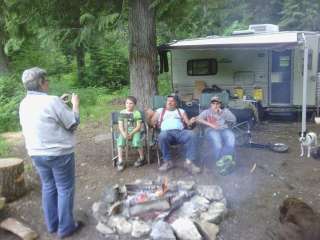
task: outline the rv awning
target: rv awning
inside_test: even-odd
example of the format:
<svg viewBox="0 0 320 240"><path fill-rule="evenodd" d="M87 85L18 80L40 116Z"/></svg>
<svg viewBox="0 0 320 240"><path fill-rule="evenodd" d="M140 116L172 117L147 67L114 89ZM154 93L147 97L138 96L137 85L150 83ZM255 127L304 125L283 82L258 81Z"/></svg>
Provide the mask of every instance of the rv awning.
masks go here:
<svg viewBox="0 0 320 240"><path fill-rule="evenodd" d="M201 49L224 48L291 48L298 45L300 43L298 35L299 35L299 32L278 32L276 33L257 34L245 35L237 35L224 37L220 37L212 36L204 38L182 40L159 46L159 51L164 51L172 49Z"/></svg>

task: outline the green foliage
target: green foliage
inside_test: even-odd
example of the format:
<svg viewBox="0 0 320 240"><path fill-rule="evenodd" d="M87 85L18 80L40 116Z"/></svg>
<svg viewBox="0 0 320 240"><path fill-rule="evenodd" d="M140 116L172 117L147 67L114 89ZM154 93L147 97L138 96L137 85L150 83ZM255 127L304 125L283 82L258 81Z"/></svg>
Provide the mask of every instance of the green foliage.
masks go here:
<svg viewBox="0 0 320 240"><path fill-rule="evenodd" d="M290 30L303 30L320 31L320 14L319 16L320 8L320 4L319 0L284 0L284 5L282 13L283 15L281 19L280 25L283 29Z"/></svg>
<svg viewBox="0 0 320 240"><path fill-rule="evenodd" d="M94 43L91 46L89 51L90 61L88 61L87 72L87 85L92 86L100 86L106 87L110 89L119 89L125 85L129 84L129 73L128 60L127 45L124 44L124 42L118 40L116 34L109 34L103 41Z"/></svg>
<svg viewBox="0 0 320 240"><path fill-rule="evenodd" d="M167 73L162 73L164 74L159 75L158 82L158 94L164 96L168 95L172 93L172 83L170 77L171 76Z"/></svg>
<svg viewBox="0 0 320 240"><path fill-rule="evenodd" d="M61 76L61 79L53 78L50 82L50 94L60 96L64 93L75 93L79 95L80 99L80 110L81 122L84 123L88 121L105 121L106 117L112 111L119 108L118 103L114 104L113 102L115 99L122 98L127 95L129 91L127 87L122 88L118 90L114 91L104 87L92 87L80 88L74 87L72 77L68 74Z"/></svg>
<svg viewBox="0 0 320 240"><path fill-rule="evenodd" d="M10 76L0 76L0 132L15 130L19 127L18 119L18 113L19 103L23 97L24 94L19 79L14 75Z"/></svg>
<svg viewBox="0 0 320 240"><path fill-rule="evenodd" d="M0 136L0 157L7 157L9 153L9 146L7 142Z"/></svg>

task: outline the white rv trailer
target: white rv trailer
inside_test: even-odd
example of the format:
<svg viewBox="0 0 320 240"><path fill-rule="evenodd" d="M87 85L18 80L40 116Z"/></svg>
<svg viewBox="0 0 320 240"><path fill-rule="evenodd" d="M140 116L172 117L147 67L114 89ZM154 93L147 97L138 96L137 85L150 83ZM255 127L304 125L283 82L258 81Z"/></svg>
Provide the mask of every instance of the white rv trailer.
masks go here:
<svg viewBox="0 0 320 240"><path fill-rule="evenodd" d="M320 50L319 33L302 31L279 31L278 26L269 24L250 25L249 30L237 31L231 36L209 36L205 38L189 39L172 42L159 47L160 56L169 52L171 57L171 73L173 88L182 95L193 93L195 82L201 80L205 82L207 86L215 85L234 94L236 88L241 87L244 91L244 95L253 96L254 88L261 88L263 93L262 106L267 112L280 112L300 110L303 103L303 79L305 74L307 80L306 85L306 106L310 109L314 110L316 106L316 86L320 87L317 78L320 66L319 52ZM304 73L304 51L305 47L308 52L308 57L305 61L309 69Z"/></svg>

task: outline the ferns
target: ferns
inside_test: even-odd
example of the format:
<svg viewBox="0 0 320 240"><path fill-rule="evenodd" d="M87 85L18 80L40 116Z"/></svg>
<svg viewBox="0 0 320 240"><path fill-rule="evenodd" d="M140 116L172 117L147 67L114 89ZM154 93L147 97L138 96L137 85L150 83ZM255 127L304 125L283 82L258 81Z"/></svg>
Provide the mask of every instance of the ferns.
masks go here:
<svg viewBox="0 0 320 240"><path fill-rule="evenodd" d="M89 52L90 60L87 69L88 77L87 82L89 86L101 86L106 87L109 89L118 89L125 85L129 84L129 73L127 53L126 52L127 46L122 44L118 41L112 39L108 39L101 44L93 43L90 47Z"/></svg>

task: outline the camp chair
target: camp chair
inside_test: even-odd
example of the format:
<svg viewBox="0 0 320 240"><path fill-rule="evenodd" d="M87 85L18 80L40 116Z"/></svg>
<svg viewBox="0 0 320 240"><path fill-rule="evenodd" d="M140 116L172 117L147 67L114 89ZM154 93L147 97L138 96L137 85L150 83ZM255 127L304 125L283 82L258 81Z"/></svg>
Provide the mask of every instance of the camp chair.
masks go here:
<svg viewBox="0 0 320 240"><path fill-rule="evenodd" d="M110 126L111 132L112 142L111 146L112 154L113 167L115 167L118 156L117 147L117 139L120 133L118 128L118 124L119 112L113 112L111 113L110 122ZM149 165L150 163L150 150L148 142L149 136L149 130L148 126L145 121L145 118L143 113L141 110L142 120L141 139L143 143L144 149L145 158L147 161ZM128 155L129 147L130 146L126 145L126 154L125 158L126 162L128 159Z"/></svg>
<svg viewBox="0 0 320 240"><path fill-rule="evenodd" d="M167 96L164 96L156 95L152 97L152 109L155 110L159 108L161 108L165 106L167 100Z"/></svg>
<svg viewBox="0 0 320 240"><path fill-rule="evenodd" d="M245 121L243 122L237 123L230 126L231 129L234 133L236 141L236 146L242 146L252 141L251 127L252 127L251 123L249 121Z"/></svg>
<svg viewBox="0 0 320 240"><path fill-rule="evenodd" d="M152 148L156 151L155 152L157 157L157 161L159 167L161 162L159 143L158 145L158 136L160 132L160 130L158 129L152 128L150 129L151 135ZM165 106L167 100L167 96L164 96L156 95L152 97L152 108L154 111L159 108L161 108Z"/></svg>

